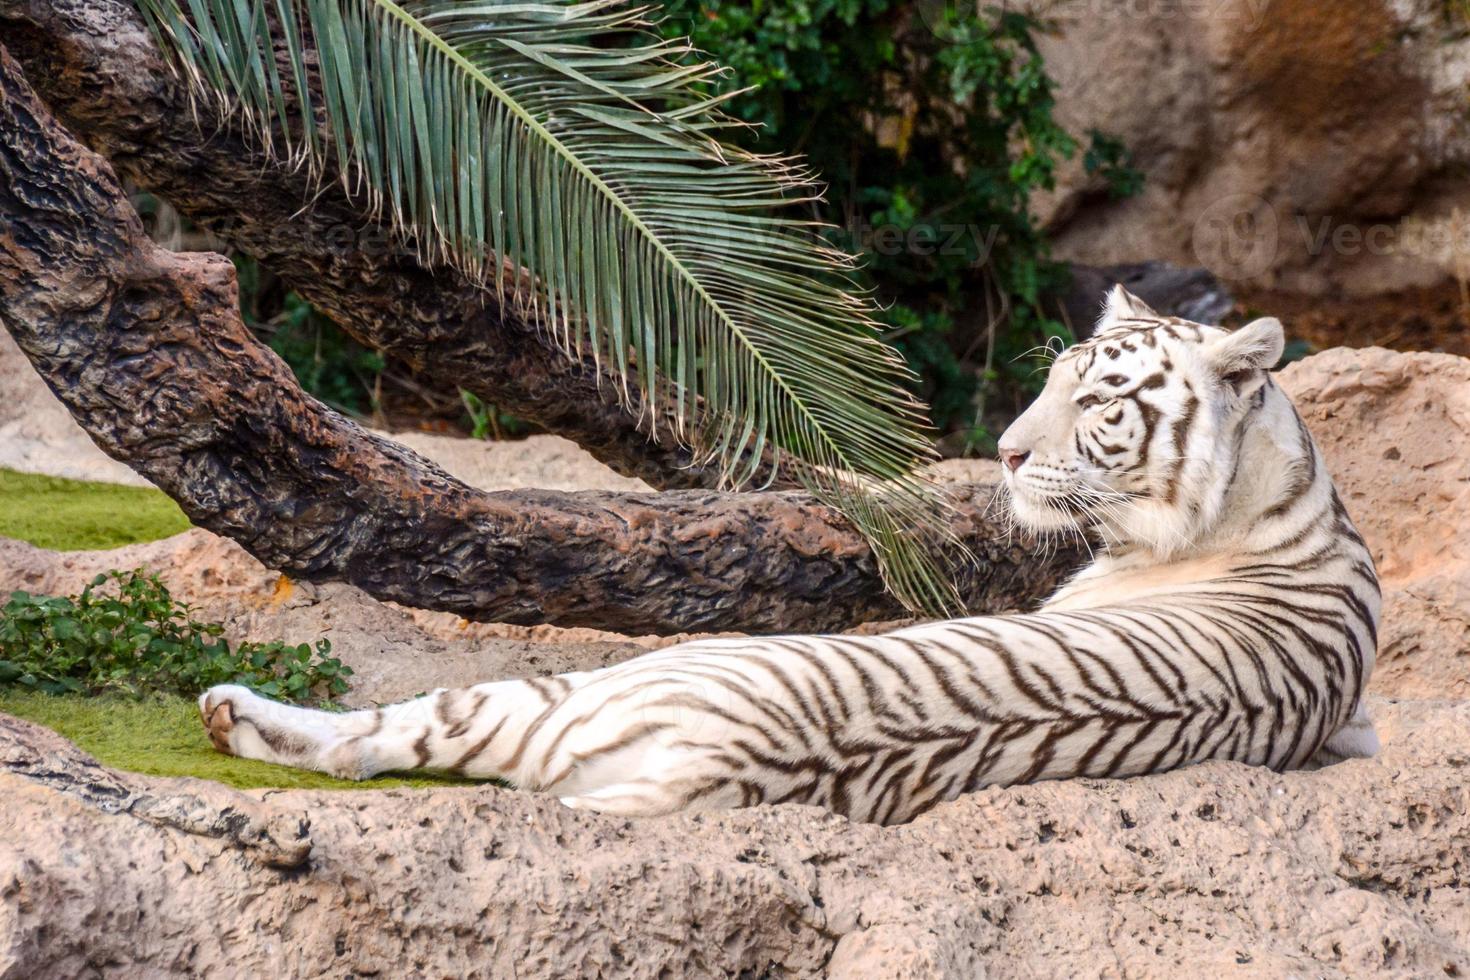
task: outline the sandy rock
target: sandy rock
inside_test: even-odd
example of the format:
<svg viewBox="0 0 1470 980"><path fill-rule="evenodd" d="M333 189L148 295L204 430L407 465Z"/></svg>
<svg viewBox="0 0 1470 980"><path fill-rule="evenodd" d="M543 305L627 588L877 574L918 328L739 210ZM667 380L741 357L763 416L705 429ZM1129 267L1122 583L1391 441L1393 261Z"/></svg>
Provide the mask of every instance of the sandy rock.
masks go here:
<svg viewBox="0 0 1470 980"><path fill-rule="evenodd" d="M1470 869L1470 794L1462 777L1470 756L1470 705L1377 700L1372 707L1389 742L1380 758L1286 776L1223 762L1144 779L1059 783L981 792L939 808L910 825L884 829L793 806L635 821L566 810L549 798L490 787L353 793L220 791L210 805L285 829L309 820L305 863L283 871L197 813L187 828L89 798L85 756L57 749L46 781L6 761L45 734L18 723L0 729L0 976L71 977L105 968L116 975L649 977L668 976L922 977L1459 975L1470 968L1470 911L1461 884ZM129 789L162 798L201 790L191 781L129 778Z"/></svg>
<svg viewBox="0 0 1470 980"><path fill-rule="evenodd" d="M310 850L306 821L288 811L277 810L211 781L191 779L151 779L104 768L59 735L44 727L0 714L0 773L66 792L74 799L107 813L122 813L159 827L171 828L193 835L218 839L237 847L259 863L275 868L298 868L306 861Z"/></svg>
<svg viewBox="0 0 1470 980"><path fill-rule="evenodd" d="M468 485L484 490L540 489L565 491L600 490L623 492L649 492L652 488L639 479L622 476L599 462L577 444L558 436L542 435L514 441L496 442L412 432L386 434L434 462Z"/></svg>
<svg viewBox="0 0 1470 980"><path fill-rule="evenodd" d="M1040 46L1058 86L1057 118L1074 134L1097 129L1122 139L1147 179L1140 196L1113 202L1077 159L1063 169L1056 191L1035 199L1061 258L1100 265L1154 259L1205 266L1223 279L1296 293L1366 295L1434 284L1464 268L1469 189L1453 175L1470 159L1470 124L1462 108L1470 72L1470 30L1459 7L1436 0L1359 0L1333 4L1310 0L1213 0L1140 4L1137 0L1038 0L1034 3L1058 28Z"/></svg>
<svg viewBox="0 0 1470 980"><path fill-rule="evenodd" d="M1374 689L1401 696L1470 698L1470 359L1430 353L1403 354L1377 348L1355 350L1338 348L1289 366L1280 376L1326 456L1349 511L1371 547L1385 593L1379 658L1373 679Z"/></svg>

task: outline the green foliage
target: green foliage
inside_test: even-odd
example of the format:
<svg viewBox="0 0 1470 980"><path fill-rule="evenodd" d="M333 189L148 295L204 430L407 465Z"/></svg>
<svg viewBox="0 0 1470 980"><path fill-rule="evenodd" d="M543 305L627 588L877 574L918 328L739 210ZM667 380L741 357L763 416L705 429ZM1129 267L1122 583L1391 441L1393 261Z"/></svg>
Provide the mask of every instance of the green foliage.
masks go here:
<svg viewBox="0 0 1470 980"><path fill-rule="evenodd" d="M117 692L136 696L148 693L196 694L215 684L242 683L269 697L295 701L330 700L346 692L351 669L329 655L331 646L324 637L315 644L243 643L231 649L221 625L197 621L190 606L175 599L157 576L139 570L98 575L78 596L47 597L16 590L0 611L0 685L13 685L50 694Z"/></svg>
<svg viewBox="0 0 1470 980"><path fill-rule="evenodd" d="M172 777L187 776L210 779L239 788L386 789L473 784L472 780L432 773L417 773L408 777L381 776L360 782L337 779L323 774L224 755L212 747L201 724L198 708L194 700L160 694L136 698L113 695L90 697L73 695L53 696L19 688L0 686L0 711L51 728L109 767L158 776Z"/></svg>
<svg viewBox="0 0 1470 980"><path fill-rule="evenodd" d="M1084 166L1087 173L1101 175L1107 183L1109 195L1113 200L1134 196L1142 190L1144 174L1131 166L1131 157L1125 145L1119 140L1094 129L1090 131L1091 142L1084 158Z"/></svg>
<svg viewBox="0 0 1470 980"><path fill-rule="evenodd" d="M85 550L104 549L164 538L188 530L191 523L174 502L156 489L83 482L0 469L0 536L23 540L51 550Z"/></svg>
<svg viewBox="0 0 1470 980"><path fill-rule="evenodd" d="M471 392L460 388L459 394L469 422L471 438L482 440L487 439L503 440L508 437L523 435L526 431L526 424L514 416L499 410L497 406L488 404Z"/></svg>
<svg viewBox="0 0 1470 980"><path fill-rule="evenodd" d="M698 0L671 0L659 29L667 39L687 35L731 70L719 88L735 95L726 108L760 127L738 137L748 148L769 152L803 151L831 186L821 215L838 226L834 242L865 257L864 279L886 306L880 318L916 373L940 430L967 430L972 449L991 441L983 427L974 427L980 403L1015 406L1034 386L1029 364L1012 364L1017 355L1066 331L1040 307L1036 297L1062 285L1062 270L1046 259L1046 247L1025 210L1032 189L1050 186L1057 162L1076 153L1076 141L1053 121L1051 85L1032 39L1042 24L1013 11L928 0L770 0L740 5ZM348 413L372 411L382 362L319 316L293 316L273 343L312 393ZM1120 141L1096 130L1090 132L1082 162L1115 199L1137 193L1143 181ZM466 404L466 424L480 433L514 435L525 429L513 417ZM285 314L283 297L274 294L251 321L270 335ZM242 263L241 281L247 314L257 288ZM1464 0L1446 1L1447 18Z"/></svg>
<svg viewBox="0 0 1470 980"><path fill-rule="evenodd" d="M744 137L748 147L766 152L802 152L829 184L822 216L835 224L838 244L863 254L866 279L883 303L889 333L922 379L922 391L941 430L970 429L972 445L987 440L978 409L987 393L1018 401L1034 386L1030 364L1012 364L1022 352L1068 332L1043 309L1043 296L1064 286L1064 271L1047 257L1046 244L1027 209L1033 191L1052 187L1058 163L1076 153L1076 140L1054 121L1052 84L1034 42L1039 23L1013 10L921 0L765 0L747 4L670 0L661 30L666 36L687 35L731 70L721 90L740 93L728 104L732 112L758 126ZM1139 184L1120 143L1095 133L1083 163L1105 177L1113 194L1133 193Z"/></svg>

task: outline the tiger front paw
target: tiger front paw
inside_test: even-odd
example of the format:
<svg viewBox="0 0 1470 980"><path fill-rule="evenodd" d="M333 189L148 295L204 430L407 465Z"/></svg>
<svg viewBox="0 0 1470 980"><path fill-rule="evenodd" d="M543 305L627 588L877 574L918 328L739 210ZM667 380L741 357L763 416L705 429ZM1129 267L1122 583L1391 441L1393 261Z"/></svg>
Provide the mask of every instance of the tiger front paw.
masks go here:
<svg viewBox="0 0 1470 980"><path fill-rule="evenodd" d="M198 704L202 722L214 748L227 755L239 755L232 741L241 707L255 696L246 688L236 685L219 685L209 689L200 696Z"/></svg>

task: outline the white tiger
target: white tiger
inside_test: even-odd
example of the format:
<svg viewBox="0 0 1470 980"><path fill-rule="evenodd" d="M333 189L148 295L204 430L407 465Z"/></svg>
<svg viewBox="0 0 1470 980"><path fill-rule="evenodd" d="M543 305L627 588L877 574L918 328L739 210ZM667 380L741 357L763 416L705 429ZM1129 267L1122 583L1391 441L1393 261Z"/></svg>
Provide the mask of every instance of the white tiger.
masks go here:
<svg viewBox="0 0 1470 980"><path fill-rule="evenodd" d="M1043 393L999 441L1007 489L1018 520L1034 529L1087 528L1102 545L1097 559L1035 613L928 623L880 636L800 636L692 641L601 670L439 691L400 705L335 714L273 703L237 686L215 687L200 698L202 719L221 751L360 779L389 770L442 769L554 793L570 806L629 816L788 801L821 805L855 819L895 823L980 786L1075 776L1128 776L1219 758L1283 768L1375 753L1378 741L1361 699L1374 659L1381 596L1370 554L1346 513L1309 433L1268 372L1284 347L1280 323L1266 318L1232 332L1157 315L1119 287L1112 293L1096 336L1056 358Z"/></svg>

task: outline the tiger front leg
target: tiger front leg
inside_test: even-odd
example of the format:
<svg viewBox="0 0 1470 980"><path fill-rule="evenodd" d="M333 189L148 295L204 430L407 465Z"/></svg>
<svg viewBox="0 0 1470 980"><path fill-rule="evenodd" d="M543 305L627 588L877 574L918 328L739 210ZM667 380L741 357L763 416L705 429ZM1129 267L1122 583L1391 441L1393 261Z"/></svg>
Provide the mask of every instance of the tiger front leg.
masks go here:
<svg viewBox="0 0 1470 980"><path fill-rule="evenodd" d="M273 702L235 684L214 687L200 698L201 717L215 747L228 754L327 773L341 778L364 779L385 772L440 770L467 776L518 780L519 763L532 757L526 744L565 693L577 683L577 675L484 684L468 688L435 691L407 702L344 713L327 712Z"/></svg>
<svg viewBox="0 0 1470 980"><path fill-rule="evenodd" d="M382 770L374 768L364 738L380 723L379 712L371 710L337 714L274 702L238 685L219 685L205 692L198 701L202 721L214 748L228 755L316 771L347 779L364 779Z"/></svg>

